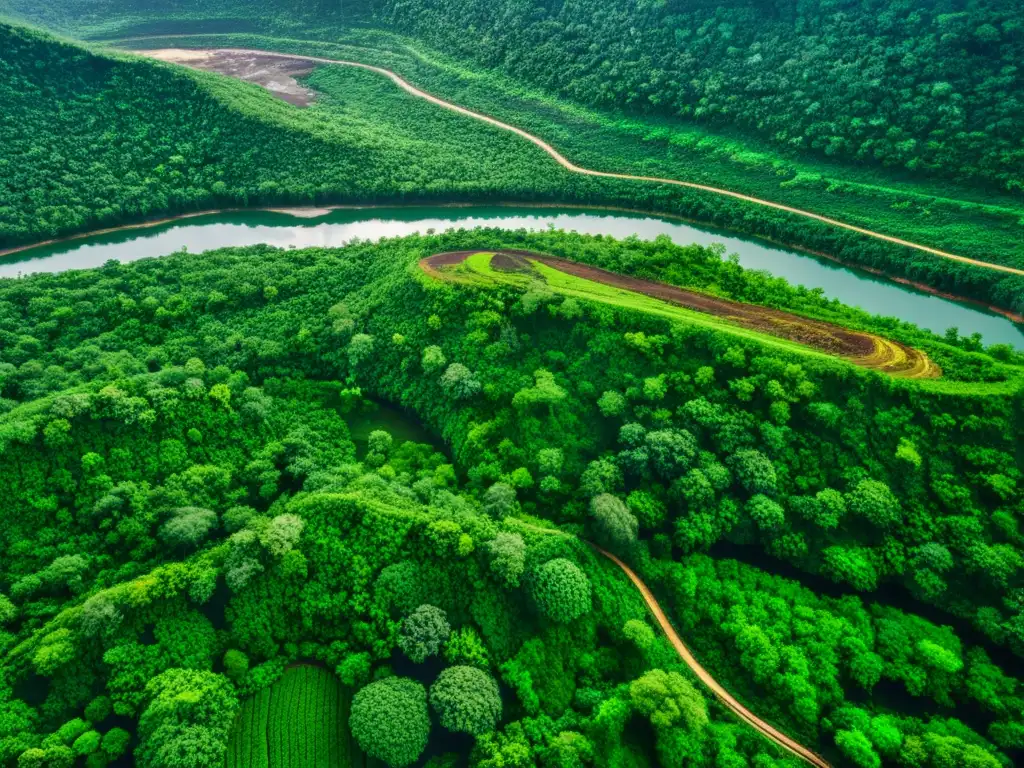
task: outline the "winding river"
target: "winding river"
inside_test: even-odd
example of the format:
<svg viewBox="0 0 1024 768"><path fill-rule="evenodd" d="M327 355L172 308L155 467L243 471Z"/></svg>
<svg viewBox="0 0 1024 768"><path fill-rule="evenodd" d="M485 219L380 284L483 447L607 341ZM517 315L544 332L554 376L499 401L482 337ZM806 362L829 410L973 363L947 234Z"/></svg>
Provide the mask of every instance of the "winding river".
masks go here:
<svg viewBox="0 0 1024 768"><path fill-rule="evenodd" d="M481 206L477 207L421 207L342 209L309 218L283 213L258 212L209 214L143 228L129 228L28 249L0 261L0 277L14 277L40 272L56 273L70 269L97 267L110 260L125 262L181 251L199 252L215 248L263 243L280 247L338 247L357 238L373 240L415 233L482 226L544 230L549 227L624 238L634 235L647 240L664 234L678 245L724 243L727 253L736 253L743 267L766 270L795 284L823 289L825 295L878 315L894 316L940 334L953 325L964 335L980 332L986 344L1005 343L1024 350L1024 328L981 307L946 299L769 243L650 215L565 208Z"/></svg>

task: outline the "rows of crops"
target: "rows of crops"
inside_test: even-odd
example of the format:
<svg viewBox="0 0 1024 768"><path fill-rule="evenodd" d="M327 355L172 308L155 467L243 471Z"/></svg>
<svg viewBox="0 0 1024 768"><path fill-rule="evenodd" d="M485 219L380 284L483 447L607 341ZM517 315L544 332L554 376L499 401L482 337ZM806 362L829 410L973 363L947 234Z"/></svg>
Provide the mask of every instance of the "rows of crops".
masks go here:
<svg viewBox="0 0 1024 768"><path fill-rule="evenodd" d="M352 743L347 725L351 695L327 669L311 666L298 666L290 669L272 686L261 691L243 704L230 739L226 764L228 768L362 768L365 758Z"/></svg>

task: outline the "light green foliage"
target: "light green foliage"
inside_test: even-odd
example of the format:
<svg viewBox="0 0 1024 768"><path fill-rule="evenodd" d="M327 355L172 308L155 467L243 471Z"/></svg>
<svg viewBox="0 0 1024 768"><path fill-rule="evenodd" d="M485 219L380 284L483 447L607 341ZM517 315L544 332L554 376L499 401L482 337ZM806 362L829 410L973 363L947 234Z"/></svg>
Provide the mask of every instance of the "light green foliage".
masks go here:
<svg viewBox="0 0 1024 768"><path fill-rule="evenodd" d="M466 666L474 666L486 670L489 666L489 655L486 646L476 630L471 627L463 627L453 633L444 648L444 657L451 665Z"/></svg>
<svg viewBox="0 0 1024 768"><path fill-rule="evenodd" d="M860 768L880 768L881 760L874 750L870 741L864 734L858 731L840 730L835 733L835 743L846 757L856 766Z"/></svg>
<svg viewBox="0 0 1024 768"><path fill-rule="evenodd" d="M17 608L6 595L0 594L0 626L8 624L16 618L17 614Z"/></svg>
<svg viewBox="0 0 1024 768"><path fill-rule="evenodd" d="M542 615L552 621L563 623L571 622L589 611L591 607L591 585L585 573L571 561L563 558L555 558L536 568L530 575L530 591L535 605Z"/></svg>
<svg viewBox="0 0 1024 768"><path fill-rule="evenodd" d="M621 393L613 390L608 390L603 393L597 403L599 409L602 414L607 417L615 417L621 415L626 407L626 402Z"/></svg>
<svg viewBox="0 0 1024 768"><path fill-rule="evenodd" d="M652 646L655 640L655 636L654 632L646 622L636 619L631 619L623 626L622 630L625 637L641 651L646 651Z"/></svg>
<svg viewBox="0 0 1024 768"><path fill-rule="evenodd" d="M494 729L501 716L502 706L498 685L487 672L473 666L453 666L444 670L430 688L430 702L442 725L449 730L479 736Z"/></svg>
<svg viewBox="0 0 1024 768"><path fill-rule="evenodd" d="M656 728L667 728L678 725L692 732L699 732L708 724L708 716L706 703L701 695L692 684L678 673L655 669L648 672L630 684L629 691L630 701L637 711L649 718Z"/></svg>
<svg viewBox="0 0 1024 768"><path fill-rule="evenodd" d="M916 469L921 467L923 460L912 441L902 437L896 451L896 458L906 463Z"/></svg>
<svg viewBox="0 0 1024 768"><path fill-rule="evenodd" d="M226 678L207 672L171 668L150 680L146 687L149 702L139 719L139 746L135 753L139 765L167 768L196 768L221 766L227 746L229 730L238 708L238 701L231 685Z"/></svg>
<svg viewBox="0 0 1024 768"><path fill-rule="evenodd" d="M846 503L851 513L862 517L875 526L885 529L893 527L900 522L902 515L899 502L888 487L884 483L874 480L866 479L859 482L846 497Z"/></svg>
<svg viewBox="0 0 1024 768"><path fill-rule="evenodd" d="M76 754L81 755L88 755L98 750L101 742L101 734L94 729L83 734L76 739L72 746Z"/></svg>
<svg viewBox="0 0 1024 768"><path fill-rule="evenodd" d="M547 749L541 752L541 764L546 768L582 768L592 762L594 755L594 747L591 741L581 733L574 731L562 731L550 739Z"/></svg>
<svg viewBox="0 0 1024 768"><path fill-rule="evenodd" d="M409 765L419 757L426 745L430 728L426 691L421 684L406 678L391 677L370 684L358 691L353 699L350 720L352 735L366 753L398 768Z"/></svg>
<svg viewBox="0 0 1024 768"><path fill-rule="evenodd" d="M514 407L525 410L539 406L551 409L565 400L567 394L565 390L556 383L554 375L548 371L541 369L534 372L535 384L531 387L520 390L513 396L512 403Z"/></svg>
<svg viewBox="0 0 1024 768"><path fill-rule="evenodd" d="M446 359L440 347L435 345L431 345L424 348L422 354L421 362L424 372L428 374L432 374L438 371L445 366Z"/></svg>
<svg viewBox="0 0 1024 768"><path fill-rule="evenodd" d="M664 522L666 514L665 505L656 497L646 491L632 491L626 499L626 504L637 520L640 527L650 530L659 528Z"/></svg>

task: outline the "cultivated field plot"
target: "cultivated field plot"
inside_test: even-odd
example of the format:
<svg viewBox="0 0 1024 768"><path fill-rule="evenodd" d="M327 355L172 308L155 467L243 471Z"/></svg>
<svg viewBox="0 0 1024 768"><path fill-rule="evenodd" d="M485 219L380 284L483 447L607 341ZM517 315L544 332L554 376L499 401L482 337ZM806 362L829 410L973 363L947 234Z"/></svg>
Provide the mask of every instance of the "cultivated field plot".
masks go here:
<svg viewBox="0 0 1024 768"><path fill-rule="evenodd" d="M368 764L365 756L352 741L348 727L348 720L351 695L330 671L319 667L305 665L289 668L280 680L243 703L229 741L226 768L362 768Z"/></svg>
<svg viewBox="0 0 1024 768"><path fill-rule="evenodd" d="M581 263L525 251L503 250L493 253L463 251L438 254L423 260L420 266L430 274L448 279L462 279L478 279L527 284L532 280L541 280L551 289L563 294L660 315L675 320L708 326L737 335L751 337L762 343L805 354L822 354L842 358L856 365L905 378L928 379L941 377L941 370L924 352L874 334L847 329L837 325L779 310L725 299L659 282L623 275Z"/></svg>

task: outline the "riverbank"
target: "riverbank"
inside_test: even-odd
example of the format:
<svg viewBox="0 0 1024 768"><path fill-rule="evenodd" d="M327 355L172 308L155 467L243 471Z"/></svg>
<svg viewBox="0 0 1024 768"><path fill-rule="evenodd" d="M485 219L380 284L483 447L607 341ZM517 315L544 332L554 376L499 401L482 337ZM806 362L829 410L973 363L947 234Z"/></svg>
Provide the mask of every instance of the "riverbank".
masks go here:
<svg viewBox="0 0 1024 768"><path fill-rule="evenodd" d="M263 244L280 248L338 248L356 240L376 240L421 232L484 228L543 231L552 228L588 235L651 241L664 236L677 245L713 247L723 257L734 254L743 268L762 271L850 306L859 306L864 312L907 322L940 335L954 325L964 337L979 332L987 345L1000 343L1024 350L1024 328L1001 315L904 286L855 267L847 268L802 249L785 249L762 238L737 237L722 230L691 225L681 216L655 216L641 210L582 205L528 205L521 207L509 200L502 204L451 202L440 205L337 205L318 207L266 207L260 210L230 208L217 212L191 212L178 217L109 229L93 237L81 235L25 250L0 261L0 277L12 278L36 272L52 272L99 267L109 261L127 262L185 251L194 253L221 248ZM671 281L686 287L686 277L679 275Z"/></svg>
<svg viewBox="0 0 1024 768"><path fill-rule="evenodd" d="M578 165L570 160L543 139L521 128L438 97L415 86L392 70L356 61L244 48L225 48L214 51L210 49L194 49L200 52L251 56L262 55L269 60L275 57L282 59L358 68L384 76L408 94L437 106L514 134L538 147L565 169L572 173L601 178L676 186L737 200L787 213L875 239L949 260L1024 277L1024 270L1009 266L971 258L862 227L796 207L719 187L671 178L602 171ZM159 57L163 50L134 49L135 54L151 57Z"/></svg>
<svg viewBox="0 0 1024 768"><path fill-rule="evenodd" d="M198 218L228 214L275 213L311 221L337 211L366 211L401 209L412 211L434 209L528 208L535 209L584 211L599 213L622 213L637 216L649 216L683 223L709 231L715 231L698 221L677 214L619 206L527 201L523 202L509 201L489 202L448 201L444 202L344 204L331 204L319 206L270 206L217 208L166 216L118 226L99 229L0 250L0 263L14 256L31 251L119 233L150 229ZM752 236L736 233L737 237L746 238L799 252L836 264L853 273L863 272L891 283L902 285L932 296L974 307L999 315L1016 324L1024 325L1024 316L971 298L941 291L925 284L885 273L881 270L848 262L823 252L788 243L767 236Z"/></svg>

